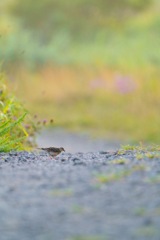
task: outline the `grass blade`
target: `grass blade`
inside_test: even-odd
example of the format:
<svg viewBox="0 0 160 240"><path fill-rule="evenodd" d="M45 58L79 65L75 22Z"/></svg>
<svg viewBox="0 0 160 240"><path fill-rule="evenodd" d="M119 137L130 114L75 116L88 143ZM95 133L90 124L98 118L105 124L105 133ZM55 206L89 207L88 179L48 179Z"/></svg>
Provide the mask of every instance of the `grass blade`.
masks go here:
<svg viewBox="0 0 160 240"><path fill-rule="evenodd" d="M1 130L0 131L0 137L6 134L14 127L21 122L22 122L25 117L27 113L28 112L24 113L20 118L18 118L15 122L11 123L7 126Z"/></svg>

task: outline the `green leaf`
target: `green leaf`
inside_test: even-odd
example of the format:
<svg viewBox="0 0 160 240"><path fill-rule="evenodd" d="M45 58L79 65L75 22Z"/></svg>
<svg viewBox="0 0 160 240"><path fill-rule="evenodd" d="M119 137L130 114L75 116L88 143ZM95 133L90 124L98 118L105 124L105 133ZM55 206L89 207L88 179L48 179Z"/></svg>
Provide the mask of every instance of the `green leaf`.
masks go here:
<svg viewBox="0 0 160 240"><path fill-rule="evenodd" d="M7 126L1 130L0 131L0 136L2 136L8 133L10 130L21 122L22 122L25 117L27 113L25 112L22 116L15 121L16 122L11 123Z"/></svg>
<svg viewBox="0 0 160 240"><path fill-rule="evenodd" d="M7 124L8 126L9 121L10 120L7 121L0 125L0 129L3 129Z"/></svg>
<svg viewBox="0 0 160 240"><path fill-rule="evenodd" d="M25 139L25 137L20 137L22 138L19 138L15 140L13 140L1 146L0 147L0 152L6 152L10 151L13 146L15 147L13 148L15 149L19 149L20 147L21 146L14 146L16 143L18 143Z"/></svg>

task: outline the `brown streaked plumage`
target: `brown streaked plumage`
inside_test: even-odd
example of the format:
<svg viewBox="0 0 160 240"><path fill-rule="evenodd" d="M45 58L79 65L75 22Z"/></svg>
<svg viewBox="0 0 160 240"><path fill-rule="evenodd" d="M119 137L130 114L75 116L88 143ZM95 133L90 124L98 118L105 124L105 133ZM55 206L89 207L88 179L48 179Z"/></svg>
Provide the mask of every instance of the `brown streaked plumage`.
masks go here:
<svg viewBox="0 0 160 240"><path fill-rule="evenodd" d="M53 157L57 156L59 154L63 151L64 151L66 150L62 147L58 148L54 147L51 147L47 148L38 148L45 151Z"/></svg>

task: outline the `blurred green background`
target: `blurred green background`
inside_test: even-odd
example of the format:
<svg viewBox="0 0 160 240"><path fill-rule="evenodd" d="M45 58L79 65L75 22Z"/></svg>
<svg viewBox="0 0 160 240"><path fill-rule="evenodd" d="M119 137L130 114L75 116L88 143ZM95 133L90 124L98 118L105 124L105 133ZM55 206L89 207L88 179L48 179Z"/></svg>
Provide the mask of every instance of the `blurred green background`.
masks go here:
<svg viewBox="0 0 160 240"><path fill-rule="evenodd" d="M160 43L160 4L159 0L77 0L34 0L1 0L0 5L0 57L1 69L7 73L9 87L21 98L31 113L47 119L54 118L55 126L69 128L73 130L88 131L96 135L136 142L146 142L159 143L160 139Z"/></svg>

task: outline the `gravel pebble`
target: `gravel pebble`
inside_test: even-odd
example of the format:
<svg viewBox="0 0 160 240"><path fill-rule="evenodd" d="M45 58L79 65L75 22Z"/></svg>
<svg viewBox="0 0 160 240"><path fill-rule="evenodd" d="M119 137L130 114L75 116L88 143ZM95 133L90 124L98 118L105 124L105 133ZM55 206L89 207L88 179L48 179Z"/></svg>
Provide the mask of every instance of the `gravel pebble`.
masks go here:
<svg viewBox="0 0 160 240"><path fill-rule="evenodd" d="M128 240L160 240L160 152L153 152L149 154L144 151L139 152L134 150L121 153L111 151L91 152L84 153L80 152L72 154L66 152L59 155L54 159L43 151L28 152L24 151L20 152L0 153L0 240L28 240L32 239L37 240L113 240L117 239Z"/></svg>

